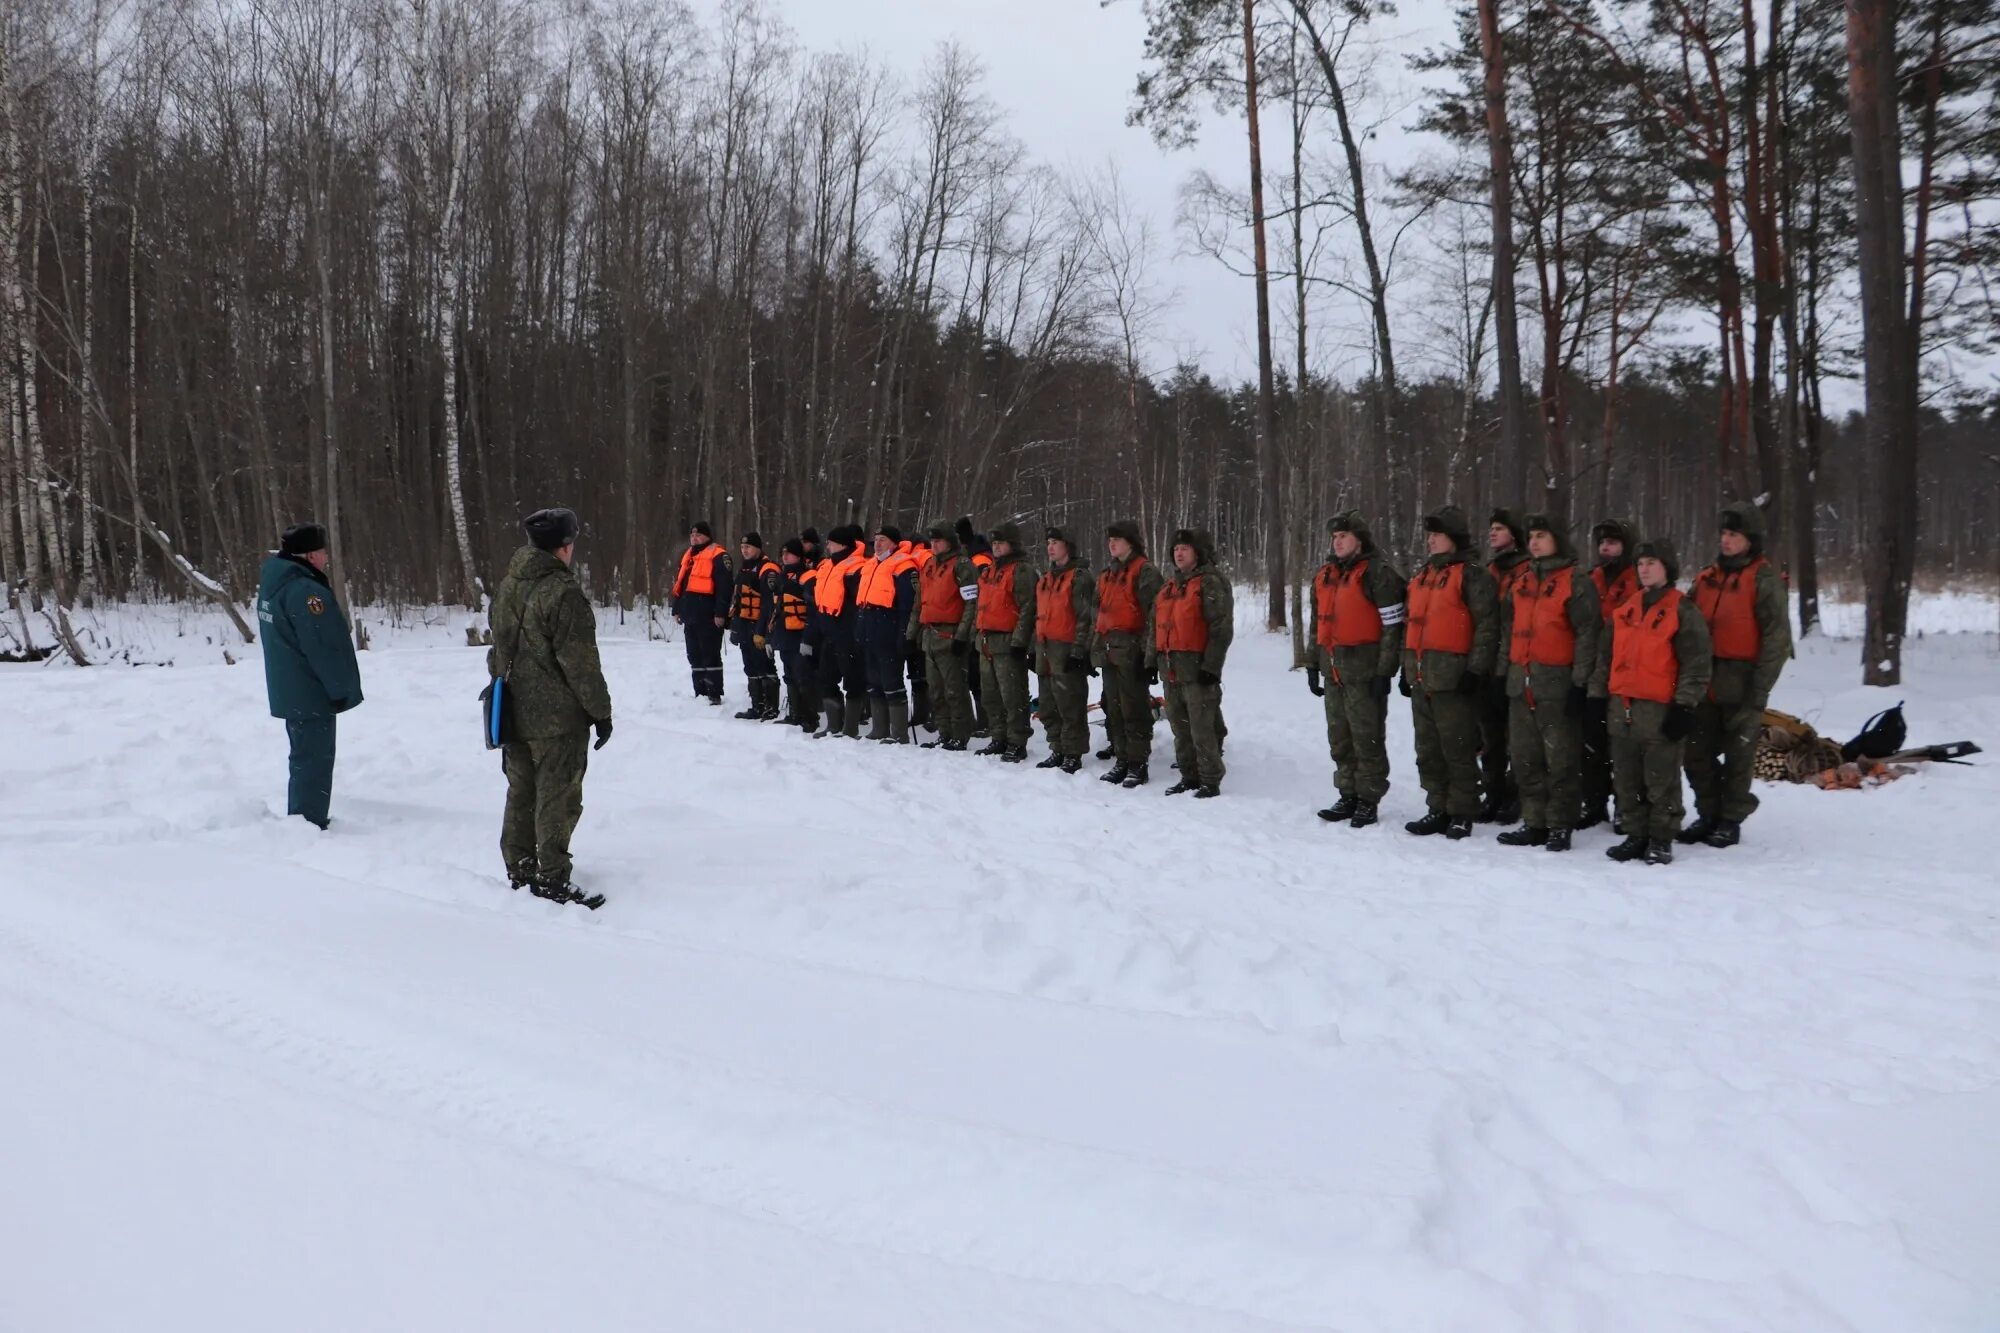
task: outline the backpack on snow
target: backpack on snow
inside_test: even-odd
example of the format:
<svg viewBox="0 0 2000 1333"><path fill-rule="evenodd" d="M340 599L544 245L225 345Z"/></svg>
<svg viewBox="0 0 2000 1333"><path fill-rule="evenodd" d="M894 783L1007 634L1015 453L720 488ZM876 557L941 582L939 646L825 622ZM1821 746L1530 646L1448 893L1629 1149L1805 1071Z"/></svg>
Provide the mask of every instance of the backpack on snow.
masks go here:
<svg viewBox="0 0 2000 1333"><path fill-rule="evenodd" d="M1842 761L1851 762L1858 758L1885 759L1902 751L1907 737L1907 729L1903 713L1903 702L1879 713L1869 720L1860 733L1841 747Z"/></svg>

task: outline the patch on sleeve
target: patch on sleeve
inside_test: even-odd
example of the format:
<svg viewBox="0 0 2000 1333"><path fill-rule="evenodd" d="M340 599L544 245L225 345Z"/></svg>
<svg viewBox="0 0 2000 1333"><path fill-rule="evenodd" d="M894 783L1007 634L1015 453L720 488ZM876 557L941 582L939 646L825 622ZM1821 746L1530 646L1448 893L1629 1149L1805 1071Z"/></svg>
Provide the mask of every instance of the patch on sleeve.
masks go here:
<svg viewBox="0 0 2000 1333"><path fill-rule="evenodd" d="M1379 617L1384 627L1402 623L1406 620L1406 603L1399 603L1391 606L1379 608Z"/></svg>
<svg viewBox="0 0 2000 1333"><path fill-rule="evenodd" d="M305 604L309 613L314 616L319 616L324 614L326 610L326 605L323 599L317 595L308 595Z"/></svg>

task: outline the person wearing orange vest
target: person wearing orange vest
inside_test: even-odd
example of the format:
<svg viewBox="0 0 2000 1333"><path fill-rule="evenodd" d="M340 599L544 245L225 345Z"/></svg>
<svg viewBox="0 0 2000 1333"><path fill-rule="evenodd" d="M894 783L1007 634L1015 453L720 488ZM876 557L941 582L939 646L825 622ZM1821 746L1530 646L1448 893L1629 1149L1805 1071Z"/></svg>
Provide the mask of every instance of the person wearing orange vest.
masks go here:
<svg viewBox="0 0 2000 1333"><path fill-rule="evenodd" d="M856 636L859 574L868 557L863 547L864 533L858 525L844 523L829 530L825 543L825 555L818 564L810 600L807 633L801 649L806 658L827 720L819 736L839 735L858 739L861 718L868 705L867 678Z"/></svg>
<svg viewBox="0 0 2000 1333"><path fill-rule="evenodd" d="M931 712L940 738L924 746L956 752L966 750L975 727L967 682L977 606L978 578L976 567L959 546L952 525L940 521L927 530L930 552L919 564L917 604L912 608L907 632L919 642L925 655Z"/></svg>
<svg viewBox="0 0 2000 1333"><path fill-rule="evenodd" d="M1753 763L1764 710L1792 649L1788 590L1763 553L1764 517L1753 502L1732 505L1720 515L1720 557L1696 577L1691 595L1709 627L1715 660L1707 694L1697 708L1694 728L1685 742L1683 761L1694 798L1696 819L1680 832L1679 841L1726 849L1740 842L1741 825L1759 805L1752 791Z"/></svg>
<svg viewBox="0 0 2000 1333"><path fill-rule="evenodd" d="M1046 546L1050 568L1035 582L1035 667L1039 684L1038 709L1052 753L1036 767L1057 768L1072 774L1080 771L1089 743L1088 710L1088 678L1091 673L1091 640L1096 608L1096 588L1071 537L1062 528L1048 528Z"/></svg>
<svg viewBox="0 0 2000 1333"><path fill-rule="evenodd" d="M1512 824L1520 815L1520 793L1510 756L1511 725L1504 666L1506 647L1504 628L1496 670L1479 713L1482 803L1474 822ZM1490 515L1487 539L1491 555L1486 568L1494 581L1503 618L1515 583L1529 572L1530 558L1527 548L1528 534L1515 510L1497 507Z"/></svg>
<svg viewBox="0 0 2000 1333"><path fill-rule="evenodd" d="M960 516L954 523L954 530L962 550L972 562L976 573L982 573L995 563L989 536L977 532L970 516ZM967 681L973 716L973 736L978 739L992 736L980 669L976 664L967 671ZM913 681L922 680L924 671L923 655L919 652L914 655Z"/></svg>
<svg viewBox="0 0 2000 1333"><path fill-rule="evenodd" d="M1683 813L1680 763L1682 742L1693 729L1696 706L1706 695L1711 676L1712 650L1707 627L1693 600L1677 590L1678 560L1672 545L1656 538L1636 546L1635 574L1640 590L1614 612L1595 670L1594 689L1607 697L1619 824L1625 840L1606 850L1611 859L1622 862L1644 859L1649 864L1670 864Z"/></svg>
<svg viewBox="0 0 2000 1333"><path fill-rule="evenodd" d="M909 742L909 703L904 688L904 665L909 621L918 604L917 574L911 544L903 540L899 527L884 523L874 534L874 555L862 564L857 581L857 640L862 654L871 710L871 726L867 739L899 744Z"/></svg>
<svg viewBox="0 0 2000 1333"><path fill-rule="evenodd" d="M819 725L819 700L810 669L806 639L813 588L818 576L818 567L808 561L805 542L799 537L787 538L781 547L776 608L772 613L768 638L780 661L786 701L782 722L813 733Z"/></svg>
<svg viewBox="0 0 2000 1333"><path fill-rule="evenodd" d="M1407 832L1420 836L1442 833L1453 840L1469 837L1479 808L1480 709L1491 693L1500 627L1498 596L1493 576L1471 557L1471 537L1465 513L1449 505L1425 517L1429 558L1408 584L1401 692L1412 698L1417 766L1429 809L1424 817L1404 825Z"/></svg>
<svg viewBox="0 0 2000 1333"><path fill-rule="evenodd" d="M1032 725L1028 680L1030 650L1034 644L1037 610L1035 573L1023 558L1019 526L1007 521L995 527L990 536L990 562L978 568L974 642L981 688L973 697L985 696L990 711L992 738L978 753L999 756L1008 763L1025 762Z"/></svg>
<svg viewBox="0 0 2000 1333"><path fill-rule="evenodd" d="M1541 846L1556 852L1568 852L1580 812L1580 733L1596 663L1602 620L1594 584L1579 570L1573 550L1554 520L1544 514L1525 519L1530 560L1525 573L1514 578L1501 615L1506 656L1505 685L1511 708L1511 759L1520 797L1522 826L1499 835L1499 843L1512 846Z"/></svg>
<svg viewBox="0 0 2000 1333"><path fill-rule="evenodd" d="M686 653L692 671L694 695L718 707L723 698L722 631L728 621L735 581L726 551L714 541L709 523L696 521L690 532L689 544L682 554L668 602L673 619L684 629Z"/></svg>
<svg viewBox="0 0 2000 1333"><path fill-rule="evenodd" d="M1222 669L1233 638L1233 588L1216 565L1212 537L1205 531L1183 529L1176 533L1172 550L1174 573L1160 591L1152 609L1154 659L1166 688L1166 703L1180 777L1165 793L1170 796L1192 791L1200 798L1218 797L1226 770L1223 762Z"/></svg>
<svg viewBox="0 0 2000 1333"><path fill-rule="evenodd" d="M1329 749L1335 768L1336 803L1317 812L1320 819L1361 829L1377 822L1379 805L1389 789L1390 768L1385 732L1388 695L1398 667L1404 636L1407 580L1376 548L1369 529L1358 512L1348 511L1329 521L1330 554L1313 578L1307 682L1310 690L1323 699Z"/></svg>
<svg viewBox="0 0 2000 1333"><path fill-rule="evenodd" d="M738 549L743 563L736 574L730 633L739 648L750 699L749 706L735 714L738 719L768 721L779 717L779 677L769 649L773 620L779 607L780 567L764 555L762 537L755 531L745 534Z"/></svg>
<svg viewBox="0 0 2000 1333"><path fill-rule="evenodd" d="M1146 556L1138 523L1120 520L1107 527L1108 566L1098 578L1092 661L1102 675L1101 703L1109 745L1096 756L1116 762L1101 780L1133 789L1147 784L1155 720L1150 686L1158 680L1150 629L1152 611L1165 578Z"/></svg>
<svg viewBox="0 0 2000 1333"><path fill-rule="evenodd" d="M1596 524L1590 533L1596 561L1589 577L1596 590L1604 623L1607 627L1616 611L1639 591L1632 553L1636 538L1631 527L1621 520L1607 519ZM1582 729L1581 760L1583 812L1576 828L1586 829L1609 821L1612 790L1612 762L1610 754L1606 699L1593 695L1587 702Z"/></svg>

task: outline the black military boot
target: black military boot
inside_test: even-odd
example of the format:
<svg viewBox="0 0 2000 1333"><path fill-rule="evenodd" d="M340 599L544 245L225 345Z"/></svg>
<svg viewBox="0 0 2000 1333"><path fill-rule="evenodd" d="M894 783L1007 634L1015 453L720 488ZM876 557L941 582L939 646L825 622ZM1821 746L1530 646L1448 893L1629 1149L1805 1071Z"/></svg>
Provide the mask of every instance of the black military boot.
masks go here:
<svg viewBox="0 0 2000 1333"><path fill-rule="evenodd" d="M1549 830L1544 845L1545 850L1552 852L1567 852L1572 850L1572 831L1565 828L1555 828Z"/></svg>
<svg viewBox="0 0 2000 1333"><path fill-rule="evenodd" d="M870 729L865 739L872 741L882 741L888 739L889 715L887 698L870 696Z"/></svg>
<svg viewBox="0 0 2000 1333"><path fill-rule="evenodd" d="M1009 763L1021 763L1026 761L1028 752L1025 744L1005 748L1001 754L1002 761Z"/></svg>
<svg viewBox="0 0 2000 1333"><path fill-rule="evenodd" d="M1526 825L1499 834L1496 840L1500 845L1515 846L1544 846L1547 842L1551 833L1548 829Z"/></svg>
<svg viewBox="0 0 2000 1333"><path fill-rule="evenodd" d="M1608 801L1586 802L1580 821L1576 824L1578 829L1586 829L1610 822Z"/></svg>
<svg viewBox="0 0 2000 1333"><path fill-rule="evenodd" d="M1107 783L1118 784L1124 782L1131 772L1131 768L1122 762L1115 765L1112 769L1101 775L1100 780Z"/></svg>
<svg viewBox="0 0 2000 1333"><path fill-rule="evenodd" d="M943 740L938 748L948 752L965 752L968 748L968 742L964 740Z"/></svg>
<svg viewBox="0 0 2000 1333"><path fill-rule="evenodd" d="M508 867L509 889L517 891L534 883L536 878L537 868L533 861L525 861Z"/></svg>
<svg viewBox="0 0 2000 1333"><path fill-rule="evenodd" d="M1218 785L1202 784L1196 788L1194 794L1197 799L1205 799L1218 797L1221 793Z"/></svg>
<svg viewBox="0 0 2000 1333"><path fill-rule="evenodd" d="M1444 836L1449 840L1462 840L1470 837L1473 831L1473 821L1467 818L1456 818L1449 821L1444 831Z"/></svg>
<svg viewBox="0 0 2000 1333"><path fill-rule="evenodd" d="M1645 863L1649 865L1670 865L1674 858L1673 843L1663 840L1650 842L1645 857Z"/></svg>
<svg viewBox="0 0 2000 1333"><path fill-rule="evenodd" d="M1494 822L1506 825L1511 825L1521 820L1522 816L1521 812L1522 808L1518 796L1508 796L1502 800L1496 810Z"/></svg>
<svg viewBox="0 0 2000 1333"><path fill-rule="evenodd" d="M1081 771L1083 761L1081 755L1069 755L1063 757L1060 766L1061 771L1067 774L1075 774Z"/></svg>
<svg viewBox="0 0 2000 1333"><path fill-rule="evenodd" d="M1038 769L1053 769L1062 767L1065 762L1065 756L1057 752L1052 751L1044 760L1034 766Z"/></svg>
<svg viewBox="0 0 2000 1333"><path fill-rule="evenodd" d="M913 684L910 693L910 726L917 728L935 730L932 723L928 689L927 685Z"/></svg>
<svg viewBox="0 0 2000 1333"><path fill-rule="evenodd" d="M1490 792L1483 798L1478 811L1475 816L1475 823L1490 823L1499 822L1499 812L1503 803L1503 797L1497 792Z"/></svg>
<svg viewBox="0 0 2000 1333"><path fill-rule="evenodd" d="M1199 784L1186 778L1182 778L1167 788L1163 794L1173 796L1196 790Z"/></svg>
<svg viewBox="0 0 2000 1333"><path fill-rule="evenodd" d="M983 756L1002 755L1006 754L1009 748L1004 738L994 737L984 746L979 749L976 753ZM975 731L975 736L979 733Z"/></svg>
<svg viewBox="0 0 2000 1333"><path fill-rule="evenodd" d="M907 699L895 696L887 701L889 731L886 739L888 743L907 745L910 739L909 714L909 705Z"/></svg>
<svg viewBox="0 0 2000 1333"><path fill-rule="evenodd" d="M1115 747L1108 745L1095 752L1095 756L1099 761L1113 760L1116 756Z"/></svg>
<svg viewBox="0 0 2000 1333"><path fill-rule="evenodd" d="M1352 793L1343 793L1332 806L1317 811L1318 819L1332 823L1346 822L1354 816L1357 805L1357 799Z"/></svg>
<svg viewBox="0 0 2000 1333"><path fill-rule="evenodd" d="M824 706L824 727L814 732L815 738L822 738L840 733L844 726L844 702L836 696L825 701Z"/></svg>
<svg viewBox="0 0 2000 1333"><path fill-rule="evenodd" d="M1449 816L1441 810L1432 810L1419 819L1405 824L1405 832L1417 836L1429 836L1444 832L1452 822Z"/></svg>
<svg viewBox="0 0 2000 1333"><path fill-rule="evenodd" d="M751 702L743 709L736 712L733 717L740 720L761 720L762 712L760 700L760 692L753 681L751 688Z"/></svg>
<svg viewBox="0 0 2000 1333"><path fill-rule="evenodd" d="M1741 835L1741 824L1737 821L1718 819L1713 829L1703 841L1712 848L1728 848L1739 844Z"/></svg>
<svg viewBox="0 0 2000 1333"><path fill-rule="evenodd" d="M1349 823L1350 828L1363 828L1376 824L1379 820L1379 809L1375 801L1357 800L1354 811Z"/></svg>
<svg viewBox="0 0 2000 1333"><path fill-rule="evenodd" d="M1145 763L1130 766L1121 784L1124 789L1134 789L1149 784L1149 765Z"/></svg>
<svg viewBox="0 0 2000 1333"><path fill-rule="evenodd" d="M1607 849L1605 854L1611 859L1620 862L1629 862L1644 858L1648 851L1648 839L1641 835L1627 835L1623 841Z"/></svg>
<svg viewBox="0 0 2000 1333"><path fill-rule="evenodd" d="M1705 817L1699 817L1682 828L1675 836L1674 841L1684 845L1690 845L1705 842L1716 829L1717 821Z"/></svg>

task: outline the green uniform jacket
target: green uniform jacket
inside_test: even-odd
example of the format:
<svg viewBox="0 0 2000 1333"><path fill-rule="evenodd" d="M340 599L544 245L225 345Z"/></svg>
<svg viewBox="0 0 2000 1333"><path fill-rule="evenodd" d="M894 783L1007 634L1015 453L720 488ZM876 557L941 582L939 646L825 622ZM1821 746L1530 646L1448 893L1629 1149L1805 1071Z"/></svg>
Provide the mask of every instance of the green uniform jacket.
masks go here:
<svg viewBox="0 0 2000 1333"><path fill-rule="evenodd" d="M276 553L263 562L256 609L261 626L269 708L274 717L292 719L339 714L363 702L357 657L348 626L324 576L304 560Z"/></svg>
<svg viewBox="0 0 2000 1333"><path fill-rule="evenodd" d="M1709 692L1718 704L1764 709L1793 649L1788 592L1774 567L1767 562L1756 574L1753 611L1760 633L1759 655L1754 662L1715 660ZM1726 574L1741 571L1758 557L1755 553L1733 558L1720 556L1713 566Z"/></svg>
<svg viewBox="0 0 2000 1333"><path fill-rule="evenodd" d="M1427 649L1421 654L1421 686L1432 694L1456 691L1464 674L1469 672L1491 677L1500 658L1500 612L1495 581L1483 565L1471 560L1467 552L1429 556L1425 569L1441 569L1458 562L1466 566L1462 581L1462 594L1473 623L1473 638L1470 653L1460 654ZM1402 655L1404 676L1414 686L1419 680L1419 654L1406 648Z"/></svg>
<svg viewBox="0 0 2000 1333"><path fill-rule="evenodd" d="M1532 571L1526 576L1533 588L1566 566L1573 570L1566 615L1575 636L1573 663L1568 667L1518 664L1512 661L1513 598L1502 599L1501 630L1502 656L1507 659L1506 692L1511 697L1522 697L1531 685L1536 703L1561 702L1572 685L1588 690L1595 676L1603 621L1598 595L1587 571L1581 568L1572 554L1562 553L1533 561Z"/></svg>
<svg viewBox="0 0 2000 1333"><path fill-rule="evenodd" d="M976 627L978 567L958 548L954 547L950 553L942 557L927 554L916 567L917 594L912 605L906 633L909 639L920 640L923 630L928 628L932 633L962 642L971 642ZM966 602L959 620L951 635L943 635L941 627L922 625L921 571L936 558L952 562L955 578Z"/></svg>
<svg viewBox="0 0 2000 1333"><path fill-rule="evenodd" d="M1202 613L1208 630L1208 641L1203 654L1175 653L1173 666L1184 671L1204 671L1220 676L1234 634L1233 589L1226 575L1207 557L1191 572L1183 576L1177 569L1172 576L1176 584L1183 584L1197 577L1202 579L1199 595ZM1156 595L1153 608L1149 610L1146 642L1151 645L1157 644L1152 621L1158 605ZM1163 672L1168 664L1160 664Z"/></svg>
<svg viewBox="0 0 2000 1333"><path fill-rule="evenodd" d="M569 567L551 553L527 545L516 551L496 594L490 617L493 645L488 654L489 673L506 678L507 724L510 739L522 741L547 740L575 734L612 715L612 704L600 664L593 611Z"/></svg>
<svg viewBox="0 0 2000 1333"><path fill-rule="evenodd" d="M1691 708L1703 700L1710 683L1712 656L1712 645L1708 628L1691 596L1684 594L1679 605L1678 624L1673 636L1673 645L1678 665L1676 686L1672 702ZM1604 626L1602 643L1592 681L1592 694L1602 697L1608 695L1609 673L1616 641L1616 620ZM1667 589L1641 590L1641 605L1648 609L1656 605ZM1664 715L1665 706L1642 700L1632 703L1635 716L1643 709Z"/></svg>
<svg viewBox="0 0 2000 1333"><path fill-rule="evenodd" d="M1038 646L1049 658L1049 668L1060 670L1069 659L1088 664L1093 658L1097 596L1096 579L1085 561L1078 557L1072 557L1068 564L1059 569L1053 566L1037 582L1038 590L1041 580L1051 581L1065 571L1073 570L1070 599L1076 626L1075 641L1069 645L1039 639Z"/></svg>
<svg viewBox="0 0 2000 1333"><path fill-rule="evenodd" d="M1393 678L1398 670L1405 633L1405 601L1409 580L1365 538L1361 550L1349 561L1330 558L1327 564L1342 571L1361 559L1369 562L1362 580L1363 592L1382 614L1383 634L1378 644L1326 649L1318 645L1319 615L1318 597L1311 597L1311 618L1308 639L1318 650L1328 680L1350 685L1376 676Z"/></svg>

